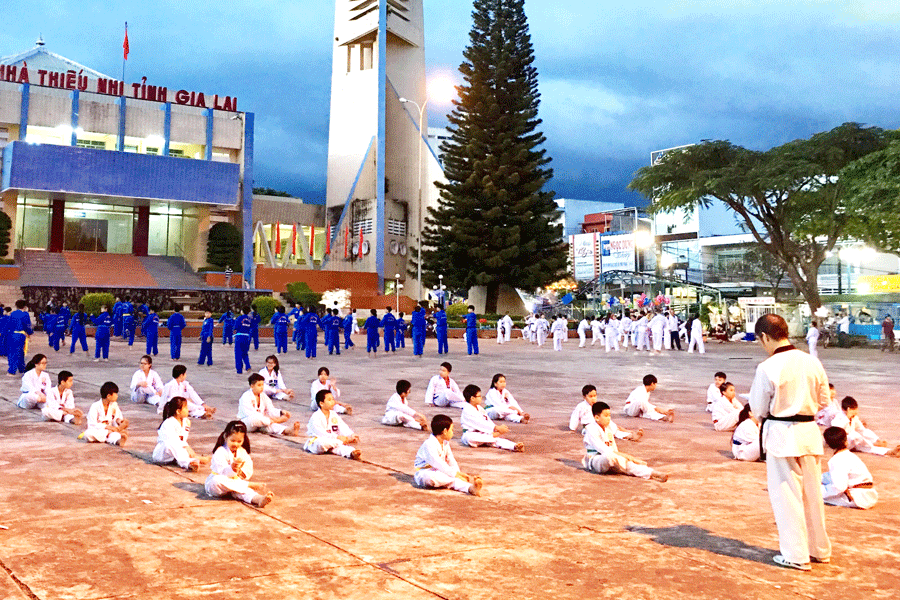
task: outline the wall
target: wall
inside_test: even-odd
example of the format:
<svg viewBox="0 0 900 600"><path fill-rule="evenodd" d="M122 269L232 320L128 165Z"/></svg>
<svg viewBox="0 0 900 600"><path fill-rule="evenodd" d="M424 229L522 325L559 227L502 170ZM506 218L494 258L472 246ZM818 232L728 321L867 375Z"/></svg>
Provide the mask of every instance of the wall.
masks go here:
<svg viewBox="0 0 900 600"><path fill-rule="evenodd" d="M377 273L368 273L336 271L324 271L293 269L284 269L256 266L256 288L261 289L270 289L276 292L284 292L288 283L303 281L315 292L322 293L331 289L346 289L351 290L353 305L363 307L362 301L368 302L380 293Z"/></svg>

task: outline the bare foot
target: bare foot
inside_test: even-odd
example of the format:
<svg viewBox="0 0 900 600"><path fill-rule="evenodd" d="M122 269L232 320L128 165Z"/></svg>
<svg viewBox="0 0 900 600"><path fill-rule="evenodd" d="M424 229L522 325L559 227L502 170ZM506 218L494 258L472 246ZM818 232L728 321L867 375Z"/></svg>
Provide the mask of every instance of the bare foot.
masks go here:
<svg viewBox="0 0 900 600"><path fill-rule="evenodd" d="M483 480L479 477L475 477L472 483L469 488L469 494L476 496L481 496L481 492L483 485Z"/></svg>
<svg viewBox="0 0 900 600"><path fill-rule="evenodd" d="M186 470L186 471L191 472L197 472L199 469L199 463L194 461L192 461L188 466Z"/></svg>
<svg viewBox="0 0 900 600"><path fill-rule="evenodd" d="M669 479L667 474L654 471L651 475L650 479L656 481L661 482L665 482Z"/></svg>
<svg viewBox="0 0 900 600"><path fill-rule="evenodd" d="M361 460L361 451L357 449L352 451L349 457L350 459L355 460Z"/></svg>
<svg viewBox="0 0 900 600"><path fill-rule="evenodd" d="M213 407L205 407L206 413L207 418L211 418L216 412L217 409Z"/></svg>
<svg viewBox="0 0 900 600"><path fill-rule="evenodd" d="M127 435L123 433L117 443L118 446L124 446L124 445L127 441Z"/></svg>
<svg viewBox="0 0 900 600"><path fill-rule="evenodd" d="M264 496L260 495L255 498L252 503L256 507L263 508L269 504L274 498L274 492L269 492Z"/></svg>
<svg viewBox="0 0 900 600"><path fill-rule="evenodd" d="M422 431L429 433L430 432L430 428L428 424L423 423L421 424L422 428Z"/></svg>
<svg viewBox="0 0 900 600"><path fill-rule="evenodd" d="M631 440L637 442L641 440L644 434L644 433L643 429L638 429L637 431L633 432L632 432Z"/></svg>
<svg viewBox="0 0 900 600"><path fill-rule="evenodd" d="M879 440L875 442L874 446L877 447L888 447L888 443L884 440Z"/></svg>
<svg viewBox="0 0 900 600"><path fill-rule="evenodd" d="M198 459L199 465L203 466L207 466L209 465L211 461L211 457L207 456L199 456Z"/></svg>
<svg viewBox="0 0 900 600"><path fill-rule="evenodd" d="M292 431L292 435L296 436L300 436L300 431L301 425L299 421L295 421L293 427Z"/></svg>
<svg viewBox="0 0 900 600"><path fill-rule="evenodd" d="M887 452L886 456L896 457L900 457L900 444L893 449Z"/></svg>
<svg viewBox="0 0 900 600"><path fill-rule="evenodd" d="M513 451L516 452L523 452L525 451L524 444L525 443L519 442L515 444Z"/></svg>
<svg viewBox="0 0 900 600"><path fill-rule="evenodd" d="M528 423L530 419L530 415L527 413L523 413L521 422L524 424L526 424Z"/></svg>
<svg viewBox="0 0 900 600"><path fill-rule="evenodd" d="M675 412L674 409L669 409L671 410L667 411L665 420L668 422L673 423L674 421L674 416Z"/></svg>
<svg viewBox="0 0 900 600"><path fill-rule="evenodd" d="M349 416L352 416L353 412L353 408L350 406L345 406L345 414Z"/></svg>
<svg viewBox="0 0 900 600"><path fill-rule="evenodd" d="M74 415L73 423L76 425L81 425L83 421L83 420L82 416L80 416L76 415L75 417Z"/></svg>

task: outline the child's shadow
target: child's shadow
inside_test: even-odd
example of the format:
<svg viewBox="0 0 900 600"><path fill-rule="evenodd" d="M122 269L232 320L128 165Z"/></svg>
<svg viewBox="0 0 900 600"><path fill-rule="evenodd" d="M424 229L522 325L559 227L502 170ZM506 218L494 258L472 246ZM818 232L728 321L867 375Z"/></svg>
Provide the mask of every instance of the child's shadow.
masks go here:
<svg viewBox="0 0 900 600"><path fill-rule="evenodd" d="M579 470L585 470L583 465L581 461L571 459L563 458L557 458L556 460L561 463L569 467L578 469Z"/></svg>
<svg viewBox="0 0 900 600"><path fill-rule="evenodd" d="M726 556L748 560L775 567L773 560L778 551L749 545L741 541L714 535L707 530L691 525L677 525L671 527L655 528L632 526L625 528L633 532L652 536L654 542L663 545L681 548L695 548Z"/></svg>
<svg viewBox="0 0 900 600"><path fill-rule="evenodd" d="M197 499L209 500L210 498L206 493L204 484L188 481L183 481L181 482L177 482L173 484L175 487L184 491L193 492L196 494Z"/></svg>
<svg viewBox="0 0 900 600"><path fill-rule="evenodd" d="M398 481L398 482L410 485L416 486L415 481L413 476L405 473L399 472L393 472L389 475Z"/></svg>

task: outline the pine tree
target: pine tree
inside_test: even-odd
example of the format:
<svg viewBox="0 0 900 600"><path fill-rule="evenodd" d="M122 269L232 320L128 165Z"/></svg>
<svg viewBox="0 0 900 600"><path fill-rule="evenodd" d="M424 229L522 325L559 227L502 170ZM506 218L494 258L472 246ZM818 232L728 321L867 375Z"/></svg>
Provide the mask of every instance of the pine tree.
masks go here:
<svg viewBox="0 0 900 600"><path fill-rule="evenodd" d="M450 289L462 289L481 285L487 287L486 313L495 313L501 285L530 289L543 286L559 278L566 266L566 253L558 211L551 191L543 191L552 176L551 160L541 146L546 139L540 131L538 78L523 0L475 0L471 35L460 70L465 80L449 118L451 139L442 146L446 184L439 184L441 193L437 208L430 211L424 232L423 267L426 277L436 283L439 272Z"/></svg>

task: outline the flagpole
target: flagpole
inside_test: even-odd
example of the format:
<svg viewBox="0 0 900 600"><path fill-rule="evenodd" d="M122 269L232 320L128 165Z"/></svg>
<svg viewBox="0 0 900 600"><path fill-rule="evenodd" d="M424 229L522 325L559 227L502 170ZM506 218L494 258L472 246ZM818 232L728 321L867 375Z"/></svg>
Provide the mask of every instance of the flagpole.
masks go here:
<svg viewBox="0 0 900 600"><path fill-rule="evenodd" d="M124 89L125 77L125 73L127 58L130 48L129 49L127 26L127 22L125 22L125 39L123 43L123 58L122 75L122 79L123 91ZM123 93L124 96L124 90Z"/></svg>

